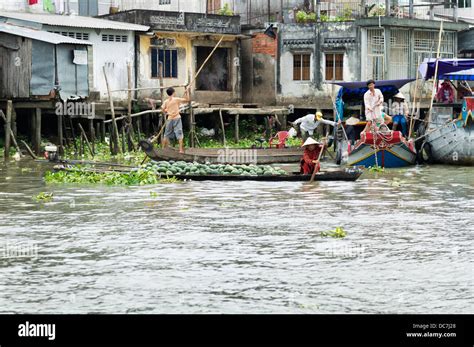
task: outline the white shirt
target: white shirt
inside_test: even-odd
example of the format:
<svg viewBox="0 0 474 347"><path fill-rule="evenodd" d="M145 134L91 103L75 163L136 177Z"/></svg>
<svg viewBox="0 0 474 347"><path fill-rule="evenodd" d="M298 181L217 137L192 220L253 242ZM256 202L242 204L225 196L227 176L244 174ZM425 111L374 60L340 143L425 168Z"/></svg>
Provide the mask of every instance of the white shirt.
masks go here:
<svg viewBox="0 0 474 347"><path fill-rule="evenodd" d="M313 114L309 114L305 116L300 118L293 122L295 124L300 124L300 128L303 130L307 132L311 135L313 135L314 131L319 125L321 123L330 125L335 126L336 122L331 121L323 119L320 121L315 120L315 115Z"/></svg>
<svg viewBox="0 0 474 347"><path fill-rule="evenodd" d="M377 119L382 119L382 108L384 100L383 94L380 90L375 88L373 94L369 89L364 95L364 99L366 119L370 121Z"/></svg>

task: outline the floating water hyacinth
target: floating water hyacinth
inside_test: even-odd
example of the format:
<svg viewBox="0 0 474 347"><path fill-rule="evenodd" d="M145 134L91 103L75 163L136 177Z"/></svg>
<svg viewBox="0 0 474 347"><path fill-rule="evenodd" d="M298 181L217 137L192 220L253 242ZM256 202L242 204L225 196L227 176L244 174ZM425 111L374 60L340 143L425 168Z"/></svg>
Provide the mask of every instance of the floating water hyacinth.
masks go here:
<svg viewBox="0 0 474 347"><path fill-rule="evenodd" d="M336 229L331 231L321 232L321 236L326 237L340 238L344 238L347 234L346 233L342 227L337 227Z"/></svg>
<svg viewBox="0 0 474 347"><path fill-rule="evenodd" d="M38 202L49 202L53 200L53 193L44 192L40 192L36 197L33 198Z"/></svg>

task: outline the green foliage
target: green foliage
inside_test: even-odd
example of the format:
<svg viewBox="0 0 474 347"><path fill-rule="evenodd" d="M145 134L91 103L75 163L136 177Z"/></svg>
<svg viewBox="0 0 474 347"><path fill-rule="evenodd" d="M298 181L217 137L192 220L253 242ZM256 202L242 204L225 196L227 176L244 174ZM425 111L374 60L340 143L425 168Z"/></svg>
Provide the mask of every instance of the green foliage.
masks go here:
<svg viewBox="0 0 474 347"><path fill-rule="evenodd" d="M307 17L306 21L309 22L314 22L312 23L316 22L317 18L317 14L313 12L312 12L308 14L307 13Z"/></svg>
<svg viewBox="0 0 474 347"><path fill-rule="evenodd" d="M369 172L379 172L384 173L384 168L379 166L371 166L368 168Z"/></svg>
<svg viewBox="0 0 474 347"><path fill-rule="evenodd" d="M53 199L53 193L43 192L40 193L34 197L32 198L38 202L51 202Z"/></svg>
<svg viewBox="0 0 474 347"><path fill-rule="evenodd" d="M321 232L321 236L326 237L340 238L344 238L347 234L342 227L338 227L334 230L325 232Z"/></svg>
<svg viewBox="0 0 474 347"><path fill-rule="evenodd" d="M220 9L217 14L219 15L228 16L233 16L233 12L228 3L226 3L223 8Z"/></svg>
<svg viewBox="0 0 474 347"><path fill-rule="evenodd" d="M78 184L92 184L115 185L143 185L163 183L173 183L178 180L174 179L162 178L149 170L139 169L127 173L119 172L97 172L89 171L85 168L78 167L69 171L46 172L45 177L45 183L59 183L63 184L67 183Z"/></svg>
<svg viewBox="0 0 474 347"><path fill-rule="evenodd" d="M307 20L308 16L306 12L302 10L299 10L296 14L296 21L299 23L305 23Z"/></svg>

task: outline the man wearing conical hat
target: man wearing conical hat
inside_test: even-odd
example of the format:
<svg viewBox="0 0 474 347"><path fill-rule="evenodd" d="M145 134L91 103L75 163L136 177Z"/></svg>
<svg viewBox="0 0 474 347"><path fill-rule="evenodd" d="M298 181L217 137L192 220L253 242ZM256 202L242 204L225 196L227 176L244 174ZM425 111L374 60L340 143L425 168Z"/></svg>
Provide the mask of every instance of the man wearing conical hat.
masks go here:
<svg viewBox="0 0 474 347"><path fill-rule="evenodd" d="M393 130L396 131L400 123L402 130L403 137L408 135L407 126L407 118L409 114L408 104L405 102L405 98L403 94L399 92L394 96L391 109L393 125Z"/></svg>
<svg viewBox="0 0 474 347"><path fill-rule="evenodd" d="M303 156L300 163L300 173L305 174L312 174L314 170L316 165L320 166L319 159L318 161L320 152L324 149L324 145L318 142L311 137L308 137L302 146L304 150Z"/></svg>
<svg viewBox="0 0 474 347"><path fill-rule="evenodd" d="M335 126L336 122L331 121L324 119L321 112L316 112L316 114L309 114L294 121L293 124L294 125L300 124L300 128L303 141L313 136L315 130L321 123L330 125Z"/></svg>

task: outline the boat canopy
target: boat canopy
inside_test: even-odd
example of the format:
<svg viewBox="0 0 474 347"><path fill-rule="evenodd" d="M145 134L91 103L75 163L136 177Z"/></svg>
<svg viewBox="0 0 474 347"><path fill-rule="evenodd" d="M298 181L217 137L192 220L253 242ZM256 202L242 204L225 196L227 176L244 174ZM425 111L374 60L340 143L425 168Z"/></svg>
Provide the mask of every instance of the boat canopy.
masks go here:
<svg viewBox="0 0 474 347"><path fill-rule="evenodd" d="M455 72L447 73L441 76L440 75L440 79L444 79L455 80L474 81L474 68L466 70L464 70Z"/></svg>
<svg viewBox="0 0 474 347"><path fill-rule="evenodd" d="M474 59L438 59L438 66L437 79L439 79L444 75L450 73L457 72L470 69L474 69ZM434 77L435 73L437 59L431 58L432 59L426 58L423 62L419 67L419 71L421 75L424 80L428 80Z"/></svg>
<svg viewBox="0 0 474 347"><path fill-rule="evenodd" d="M335 84L341 86L336 99L337 118L342 120L343 114L343 110L345 103L349 106L362 105L363 101L364 95L368 89L367 85L367 81L360 81L356 82L330 82L331 84ZM391 98L398 93L400 88L416 79L411 79L389 80L379 80L375 82L376 88L380 89L386 100Z"/></svg>

